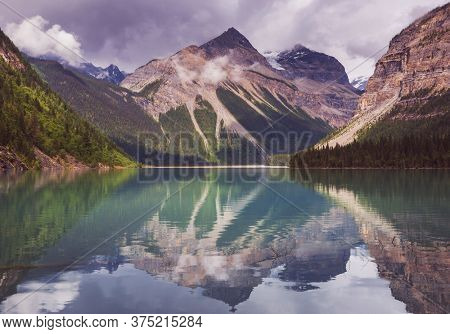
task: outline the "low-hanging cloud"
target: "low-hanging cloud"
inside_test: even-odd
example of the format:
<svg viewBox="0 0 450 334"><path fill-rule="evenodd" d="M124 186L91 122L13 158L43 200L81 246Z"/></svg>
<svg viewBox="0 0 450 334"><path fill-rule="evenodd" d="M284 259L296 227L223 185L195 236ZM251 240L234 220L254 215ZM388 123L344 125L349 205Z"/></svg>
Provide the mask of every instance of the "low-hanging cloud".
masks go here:
<svg viewBox="0 0 450 334"><path fill-rule="evenodd" d="M77 65L84 61L81 59L82 51L81 44L78 40L75 35L64 30L57 23L49 27L49 22L41 16L37 15L28 20L24 20L19 23L9 23L5 28L6 33L20 50L33 57L38 57L45 56L59 59L71 65Z"/></svg>
<svg viewBox="0 0 450 334"><path fill-rule="evenodd" d="M229 60L227 56L218 57L213 59L209 61L204 65L200 76L203 82L212 84L216 84L223 81L227 78L227 71L225 67L228 65Z"/></svg>
<svg viewBox="0 0 450 334"><path fill-rule="evenodd" d="M180 64L177 59L173 59L175 69L179 78L182 83L191 83L198 80L205 84L210 84L215 85L229 78L234 81L239 81L242 71L241 66L230 63L228 55L217 57L207 61L201 66L194 69L189 69Z"/></svg>

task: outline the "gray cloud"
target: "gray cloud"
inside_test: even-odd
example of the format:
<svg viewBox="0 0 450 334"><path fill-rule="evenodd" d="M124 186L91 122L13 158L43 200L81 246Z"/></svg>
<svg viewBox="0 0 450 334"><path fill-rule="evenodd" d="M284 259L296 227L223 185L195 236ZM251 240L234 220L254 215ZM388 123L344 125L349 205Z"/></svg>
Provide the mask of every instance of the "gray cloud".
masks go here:
<svg viewBox="0 0 450 334"><path fill-rule="evenodd" d="M430 9L446 2L442 0L428 0L425 5L422 0L376 0L372 1L348 0L335 1L331 0L183 0L135 0L119 1L97 0L76 0L55 5L54 0L4 0L28 18L39 14L52 25L57 24L77 37L86 58L99 65L117 64L129 72L154 58L167 56L190 44L200 44L216 36L231 26L237 27L260 51L286 49L299 42L312 49L332 55L339 59L349 71L370 56L370 61L350 73L350 77L361 75L370 75L375 62L383 53L372 56L375 51L388 44L389 40L404 27ZM0 25L4 28L9 23L23 20L3 7L0 13Z"/></svg>

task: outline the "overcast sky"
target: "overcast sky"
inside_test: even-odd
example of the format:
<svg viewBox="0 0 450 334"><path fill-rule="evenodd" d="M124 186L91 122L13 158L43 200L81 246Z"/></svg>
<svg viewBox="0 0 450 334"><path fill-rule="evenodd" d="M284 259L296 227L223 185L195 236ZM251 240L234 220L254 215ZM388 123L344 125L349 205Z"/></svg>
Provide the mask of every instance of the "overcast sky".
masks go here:
<svg viewBox="0 0 450 334"><path fill-rule="evenodd" d="M24 19L3 5L7 4L66 46L96 65L106 66L113 63L129 72L153 59L167 56L190 44L202 44L233 26L246 36L259 51L287 49L298 43L333 56L343 63L351 79L360 75L371 76L376 61L384 52L372 55L388 44L391 38L414 20L433 8L448 2L440 0L280 0L92 0L56 1L52 0L0 0L0 26L24 51L36 56L40 54L58 54L72 62L76 61L74 56L66 49L28 23L23 23ZM360 64L367 59L364 64L355 69Z"/></svg>

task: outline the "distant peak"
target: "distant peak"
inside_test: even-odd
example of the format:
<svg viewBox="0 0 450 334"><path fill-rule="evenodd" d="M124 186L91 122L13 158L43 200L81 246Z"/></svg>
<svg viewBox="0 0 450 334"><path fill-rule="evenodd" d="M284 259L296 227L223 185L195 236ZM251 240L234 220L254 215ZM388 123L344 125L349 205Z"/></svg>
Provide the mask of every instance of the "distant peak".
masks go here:
<svg viewBox="0 0 450 334"><path fill-rule="evenodd" d="M233 27L231 27L227 30L221 35L217 38L223 37L227 37L237 41L245 41L248 45L252 47L250 43L245 36L241 33L235 28Z"/></svg>
<svg viewBox="0 0 450 334"><path fill-rule="evenodd" d="M242 35L236 28L232 27L230 27L225 33L231 34L235 34Z"/></svg>
<svg viewBox="0 0 450 334"><path fill-rule="evenodd" d="M306 49L310 50L303 45L299 43L295 44L292 48L292 50Z"/></svg>
<svg viewBox="0 0 450 334"><path fill-rule="evenodd" d="M209 50L212 48L227 48L231 49L239 47L255 50L254 48L245 36L239 32L235 27L231 27L219 36L206 43L201 46L202 49Z"/></svg>

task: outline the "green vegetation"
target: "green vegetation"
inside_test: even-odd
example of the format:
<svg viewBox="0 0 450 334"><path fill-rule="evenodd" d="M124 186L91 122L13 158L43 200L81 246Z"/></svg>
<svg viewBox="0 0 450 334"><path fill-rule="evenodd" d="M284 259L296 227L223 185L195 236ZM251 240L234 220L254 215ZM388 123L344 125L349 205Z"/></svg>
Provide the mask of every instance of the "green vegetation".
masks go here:
<svg viewBox="0 0 450 334"><path fill-rule="evenodd" d="M194 116L200 128L204 134L208 142L209 148L208 152L209 154L208 160L216 163L217 159L215 155L218 143L215 134L217 119L217 115L209 102L205 100L203 100L201 96L197 96L197 103L198 107L194 111Z"/></svg>
<svg viewBox="0 0 450 334"><path fill-rule="evenodd" d="M250 100L264 113L264 117L254 109L243 99L231 90L219 87L216 92L219 99L231 112L238 121L247 129L258 137L258 140L264 148L266 152L273 154L286 153L292 153L304 146L314 144L328 133L332 129L327 123L319 119L315 119L311 117L302 110L294 109L288 109L293 106L285 106L266 89L260 88L262 94L267 102L259 102L251 98L251 94L241 87L239 89Z"/></svg>
<svg viewBox="0 0 450 334"><path fill-rule="evenodd" d="M167 152L179 154L181 156L193 157L197 156L206 160L208 157L208 152L202 139L195 128L186 105L183 105L177 108L169 110L166 114L161 114L159 120L165 135L167 139L167 143L163 150Z"/></svg>
<svg viewBox="0 0 450 334"><path fill-rule="evenodd" d="M394 139L391 137L382 137L376 141L371 140L357 141L342 147L338 145L332 148L326 147L322 149L310 149L302 153L296 154L291 161L292 167L327 168L450 168L450 136L442 136L434 135L425 137L415 136L405 136L400 139ZM306 166L303 166L302 160L305 162Z"/></svg>
<svg viewBox="0 0 450 334"><path fill-rule="evenodd" d="M299 153L293 157L290 163L293 167L303 167L303 161L308 167L327 168L450 168L450 96L448 91L431 98L425 102L412 106L398 105L385 117L372 126L364 129L358 133L358 140L346 146L327 147L320 149L310 149ZM425 94L419 91L419 95Z"/></svg>
<svg viewBox="0 0 450 334"><path fill-rule="evenodd" d="M78 116L45 84L4 34L0 30L0 46L12 53L20 60L21 66L11 66L0 56L0 146L6 146L18 153L29 167L40 167L33 150L37 148L46 154L52 157L58 156L62 158L70 155L79 161L94 166L100 163L112 166L116 165L125 166L134 164L127 156L116 149L114 145L103 135Z"/></svg>
<svg viewBox="0 0 450 334"><path fill-rule="evenodd" d="M151 100L152 100L153 95L156 93L163 82L162 79L158 79L146 85L137 95L148 98Z"/></svg>
<svg viewBox="0 0 450 334"><path fill-rule="evenodd" d="M99 80L66 68L54 61L30 59L31 63L36 67L48 83L75 111L105 134L124 151L135 158L140 158L138 153L139 135L151 133L162 137L162 132L159 124L153 118L148 116L134 100L132 92L102 80Z"/></svg>
<svg viewBox="0 0 450 334"><path fill-rule="evenodd" d="M276 155L271 155L268 161L268 164L274 166L289 166L289 162L291 157L291 155L287 154L274 154Z"/></svg>
<svg viewBox="0 0 450 334"><path fill-rule="evenodd" d="M119 188L129 181L135 179L135 170L130 169L112 173L110 172L100 175L93 171L78 175L74 172L57 172L49 174L41 174L36 171L13 177L8 180L8 189L1 193L0 210L1 214L0 227L0 266L15 265L19 264L26 265L39 258L48 247L55 244L60 238L77 224L105 199L109 197ZM39 187L34 186L39 183Z"/></svg>

